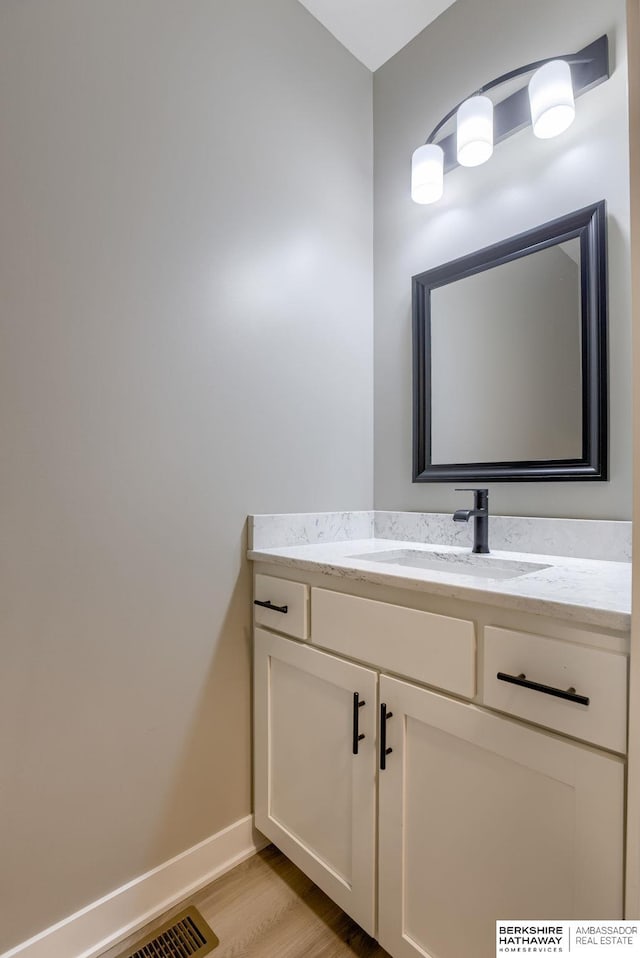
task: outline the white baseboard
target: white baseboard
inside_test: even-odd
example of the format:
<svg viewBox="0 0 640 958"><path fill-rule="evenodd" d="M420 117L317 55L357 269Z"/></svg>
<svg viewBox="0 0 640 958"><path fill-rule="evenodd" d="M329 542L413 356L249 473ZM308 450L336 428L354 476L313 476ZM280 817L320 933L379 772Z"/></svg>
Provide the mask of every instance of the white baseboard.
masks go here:
<svg viewBox="0 0 640 958"><path fill-rule="evenodd" d="M247 816L147 873L140 876L28 940L4 953L0 958L94 958L116 944L264 847L268 842L253 826L253 816Z"/></svg>

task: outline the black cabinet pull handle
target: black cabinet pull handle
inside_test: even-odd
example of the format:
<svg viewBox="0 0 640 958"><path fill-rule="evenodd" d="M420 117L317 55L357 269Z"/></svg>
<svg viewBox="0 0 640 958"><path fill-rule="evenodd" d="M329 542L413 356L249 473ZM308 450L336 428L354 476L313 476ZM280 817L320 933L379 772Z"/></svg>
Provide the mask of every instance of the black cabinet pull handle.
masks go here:
<svg viewBox="0 0 640 958"><path fill-rule="evenodd" d="M288 614L288 605L279 606L272 604L270 600L266 601L254 600L254 605L266 608L267 609L284 614Z"/></svg>
<svg viewBox="0 0 640 958"><path fill-rule="evenodd" d="M501 672L497 672L497 679L504 682L512 684L566 700L585 706L589 706L590 702L590 698L576 693L575 687L571 687L567 690L560 689L534 682L526 678L526 674L522 673L516 676Z"/></svg>
<svg viewBox="0 0 640 958"><path fill-rule="evenodd" d="M359 700L359 692L353 692L353 724L352 747L353 754L357 755L359 751L359 742L365 738L365 734L359 732L359 709L366 705L365 700Z"/></svg>
<svg viewBox="0 0 640 958"><path fill-rule="evenodd" d="M386 703L382 703L380 707L381 712L380 715L380 770L386 770L386 756L392 753L394 750L386 745L386 724L387 720L394 716L392 711L388 712Z"/></svg>

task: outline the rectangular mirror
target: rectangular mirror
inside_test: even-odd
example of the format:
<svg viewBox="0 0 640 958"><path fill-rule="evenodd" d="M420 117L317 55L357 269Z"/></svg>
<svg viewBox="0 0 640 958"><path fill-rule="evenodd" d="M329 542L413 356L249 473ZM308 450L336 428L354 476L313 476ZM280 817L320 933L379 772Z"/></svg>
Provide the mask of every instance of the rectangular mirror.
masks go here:
<svg viewBox="0 0 640 958"><path fill-rule="evenodd" d="M413 278L414 368L414 481L607 479L606 364L606 252L605 207L603 202Z"/></svg>

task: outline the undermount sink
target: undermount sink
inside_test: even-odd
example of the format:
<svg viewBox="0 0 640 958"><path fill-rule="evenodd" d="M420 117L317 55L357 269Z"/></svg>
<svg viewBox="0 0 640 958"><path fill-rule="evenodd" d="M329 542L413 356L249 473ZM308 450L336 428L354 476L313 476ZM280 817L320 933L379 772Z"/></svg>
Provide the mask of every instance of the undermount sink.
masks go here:
<svg viewBox="0 0 640 958"><path fill-rule="evenodd" d="M351 556L351 558L384 564L390 564L422 569L493 579L511 579L550 568L547 564L495 558L491 556L471 553L426 551L411 549L397 550L375 552Z"/></svg>

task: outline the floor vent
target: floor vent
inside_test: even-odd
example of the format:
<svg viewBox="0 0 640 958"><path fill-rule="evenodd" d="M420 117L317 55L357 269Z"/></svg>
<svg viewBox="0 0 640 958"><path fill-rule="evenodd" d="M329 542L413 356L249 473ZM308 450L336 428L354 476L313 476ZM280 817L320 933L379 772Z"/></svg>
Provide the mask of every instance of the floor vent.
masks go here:
<svg viewBox="0 0 640 958"><path fill-rule="evenodd" d="M120 954L116 958L193 958L200 958L210 953L219 943L218 939L195 907L190 907L175 916L168 922Z"/></svg>

